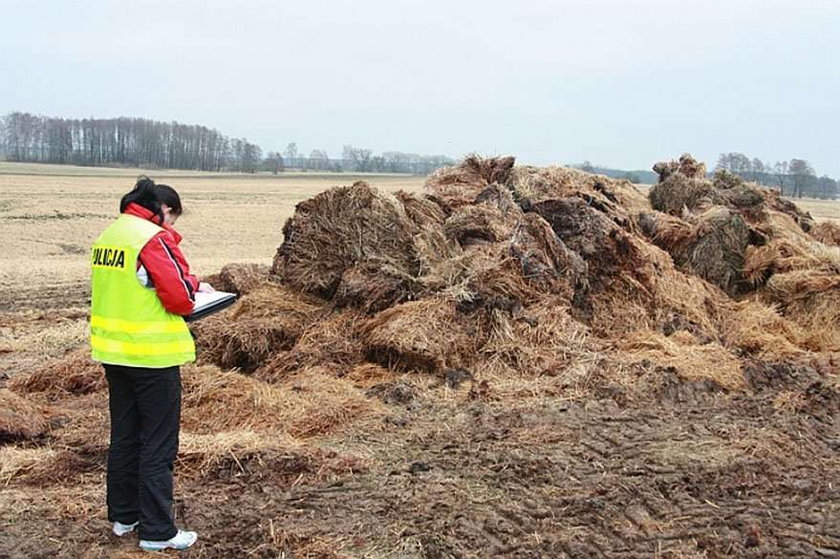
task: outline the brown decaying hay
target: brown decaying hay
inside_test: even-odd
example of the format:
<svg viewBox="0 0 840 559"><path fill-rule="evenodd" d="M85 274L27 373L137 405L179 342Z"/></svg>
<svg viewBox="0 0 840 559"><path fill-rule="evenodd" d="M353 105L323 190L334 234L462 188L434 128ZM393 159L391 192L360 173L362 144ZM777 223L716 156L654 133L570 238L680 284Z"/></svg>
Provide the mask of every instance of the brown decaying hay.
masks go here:
<svg viewBox="0 0 840 559"><path fill-rule="evenodd" d="M355 307L366 313L374 313L385 309L414 297L422 288L416 278L395 267L369 262L363 262L346 269L341 276L340 282L332 299L333 303L340 307Z"/></svg>
<svg viewBox="0 0 840 559"><path fill-rule="evenodd" d="M456 302L443 298L432 298L419 301L404 303L384 311L372 318L362 329L363 349L368 359L387 367L399 370L413 370L434 373L439 373L450 367L463 367L474 354L478 346L478 326L468 320L466 316L458 312Z"/></svg>
<svg viewBox="0 0 840 559"><path fill-rule="evenodd" d="M215 289L244 295L254 290L269 280L270 268L264 264L250 263L231 263L222 267L218 275L218 280L212 284Z"/></svg>
<svg viewBox="0 0 840 559"><path fill-rule="evenodd" d="M342 378L347 381L357 388L365 389L395 381L401 376L397 373L380 365L372 363L361 363L351 369L347 375Z"/></svg>
<svg viewBox="0 0 840 559"><path fill-rule="evenodd" d="M186 366L183 371L183 428L190 433L207 434L229 431L252 431L271 434L284 433L293 438L303 438L327 434L348 426L353 420L379 413L381 408L376 403L331 375L326 369L312 368L300 371L280 384L273 385L232 372L225 372L211 366Z"/></svg>
<svg viewBox="0 0 840 559"><path fill-rule="evenodd" d="M583 199L576 197L567 197L547 200L533 204L532 211L544 219L563 243L570 249L578 254L588 265L588 278L591 285L608 282L610 277L621 269L630 272L644 263L639 260L640 255L637 249L636 236L629 233L610 219L608 215L591 206Z"/></svg>
<svg viewBox="0 0 840 559"><path fill-rule="evenodd" d="M775 308L750 300L731 304L731 313L723 313L720 330L721 341L728 347L737 349L749 355L766 360L786 360L803 355L805 335L801 328L794 323L785 319Z"/></svg>
<svg viewBox="0 0 840 559"><path fill-rule="evenodd" d="M766 207L773 212L786 215L790 220L794 222L799 230L806 232L810 232L814 225L814 221L808 212L803 211L791 201L783 198L779 192L773 189L761 188L760 191L764 198Z"/></svg>
<svg viewBox="0 0 840 559"><path fill-rule="evenodd" d="M49 428L43 412L37 405L7 389L0 389L0 444L16 441L33 439L44 435Z"/></svg>
<svg viewBox="0 0 840 559"><path fill-rule="evenodd" d="M517 317L497 311L489 314L486 327L488 340L479 350L480 364L474 368L481 378L493 378L495 383L505 378L526 376L563 376L576 375L588 365L597 361L597 348L590 340L589 329L572 318L569 312L568 303L560 298L548 298L526 309Z"/></svg>
<svg viewBox="0 0 840 559"><path fill-rule="evenodd" d="M182 369L183 392L181 449L179 455L179 467L185 468L187 476L204 475L230 462L244 464L249 458L258 457L273 466L281 456L295 453L308 460L313 450L300 450L301 440L336 433L365 418L375 419L385 411L383 405L333 376L330 370L315 368L300 371L280 384L273 386L235 372L222 371L213 366L186 365ZM108 432L107 399L100 392L81 396L75 395L60 402L49 414L62 419L50 433L55 447L31 457L10 453L0 454L0 470L6 476L28 484L79 483L79 476L101 471L107 450ZM7 390L0 390L0 437L3 441L30 439L45 434L48 424L40 408ZM338 468L343 459L335 457L329 461Z"/></svg>
<svg viewBox="0 0 840 559"><path fill-rule="evenodd" d="M652 168L659 176L660 181L664 181L675 173L681 174L687 178L698 179L706 177L706 168L705 164L696 160L689 154L685 153L676 160L664 161L656 163Z"/></svg>
<svg viewBox="0 0 840 559"><path fill-rule="evenodd" d="M714 207L692 218L690 225L674 217L657 216L653 238L655 243L669 252L678 266L684 271L698 276L716 285L732 296L743 290L743 272L746 250L750 243L750 230L743 218L729 209L721 207Z"/></svg>
<svg viewBox="0 0 840 559"><path fill-rule="evenodd" d="M436 199L427 195L422 197L399 190L395 195L403 207L407 216L424 233L414 238L418 248L418 256L420 263L420 268L424 273L433 268L443 255L450 255L457 251L455 246L442 234L441 229L449 214Z"/></svg>
<svg viewBox="0 0 840 559"><path fill-rule="evenodd" d="M552 199L578 197L594 208L603 213L621 227L631 227L631 216L645 210L650 210L646 196L629 181L612 179L605 176L592 174L571 168L552 166L542 168L527 166L513 168L508 185L520 201L534 203Z"/></svg>
<svg viewBox="0 0 840 559"><path fill-rule="evenodd" d="M570 249L560 240L546 221L534 213L526 213L518 224L508 245L510 254L519 263L521 276L533 287L540 291L560 295L570 300L578 296L583 296L589 285L587 276L588 268L581 256Z"/></svg>
<svg viewBox="0 0 840 559"><path fill-rule="evenodd" d="M830 273L840 273L840 248L827 246L822 243L797 236L780 236L761 246L752 246L747 249L743 276L757 286L764 284L773 274L804 270L824 271Z"/></svg>
<svg viewBox="0 0 840 559"><path fill-rule="evenodd" d="M685 245L692 232L692 226L688 221L669 214L657 211L640 213L637 217L640 230L645 236L657 245L670 253L675 252L679 253L685 250Z"/></svg>
<svg viewBox="0 0 840 559"><path fill-rule="evenodd" d="M238 430L209 434L196 434L186 433L182 434L177 464L179 478L226 481L240 477L256 481L270 481L273 486L289 487L301 483L315 483L327 481L332 477L344 476L366 470L365 462L358 457L340 454L334 451L308 447L289 437L268 436L247 430Z"/></svg>
<svg viewBox="0 0 840 559"><path fill-rule="evenodd" d="M659 248L631 235L626 241L632 248L623 266L598 281L580 308L574 308L575 316L589 324L596 334L609 338L642 329L661 330L668 328L685 329L709 339L715 339L724 304L728 299L722 291L701 279L677 270L668 254Z"/></svg>
<svg viewBox="0 0 840 559"><path fill-rule="evenodd" d="M678 161L660 162L654 165L654 169L659 175L659 182L648 192L652 208L675 215L681 215L684 211L701 212L714 205L721 205L743 213L745 218L751 222L763 222L768 211L785 214L796 224L798 229L805 232L810 231L814 225L813 218L790 201L783 199L776 190L761 186L756 183L748 183L740 177L726 170L718 170L711 181L706 176L705 165L697 162L688 154L684 154Z"/></svg>
<svg viewBox="0 0 840 559"><path fill-rule="evenodd" d="M675 314L712 337L716 327L715 310L723 296L705 282L676 270L670 256L638 235L629 233L601 214L573 198L549 201L538 205L538 211L543 213L564 242L587 261L589 291L574 303L573 314L591 327L596 334L609 337L643 328L659 329L662 323Z"/></svg>
<svg viewBox="0 0 840 559"><path fill-rule="evenodd" d="M278 249L272 270L287 285L299 290L330 298L338 289L345 271L361 263L369 263L376 267L393 269L395 275L416 278L424 275L435 261L448 256L449 245L442 237L442 231L435 227L421 227L410 217L400 199L371 187L363 182L357 182L353 186L333 188L299 204L293 217L289 219L284 227L284 242ZM418 205L412 205L414 218L423 223L422 215L429 217L428 213L417 210Z"/></svg>
<svg viewBox="0 0 840 559"><path fill-rule="evenodd" d="M2 446L0 449L0 485L8 485L12 480L16 481L26 479L28 482L28 476L32 471L51 463L57 453L57 451L49 447L41 446L34 448L22 448L14 446Z"/></svg>
<svg viewBox="0 0 840 559"><path fill-rule="evenodd" d="M509 254L509 246L499 243L491 245L472 247L463 257L453 264L461 269L452 272L447 281L449 285L442 292L442 296L451 298L458 303L459 310L468 311L478 308L490 309L497 308L516 313L522 306L539 299L540 295L523 275L523 271L519 262Z"/></svg>
<svg viewBox="0 0 840 559"><path fill-rule="evenodd" d="M646 331L638 331L617 342L616 346L620 351L616 354L620 360L630 363L646 360L660 367L674 367L683 378L691 381L710 380L729 390L737 390L745 388L745 383L740 360L725 348L717 343L698 343L695 337L686 332L668 337L658 332Z"/></svg>
<svg viewBox="0 0 840 559"><path fill-rule="evenodd" d="M321 318L319 321L311 323L291 350L279 352L270 360L254 372L254 377L267 382L274 383L280 381L290 373L318 365L329 368L335 376L340 377L347 373L350 369L364 360L359 333L360 326L365 320L364 314L352 309L344 309Z"/></svg>
<svg viewBox="0 0 840 559"><path fill-rule="evenodd" d="M85 394L103 389L108 385L102 365L93 361L90 356L90 349L86 346L73 351L62 357L48 362L43 366L27 374L22 374L14 376L7 385L10 389L20 393L43 393L51 399L56 399L75 394Z"/></svg>
<svg viewBox="0 0 840 559"><path fill-rule="evenodd" d="M710 316L709 299L718 300L721 294L708 290L702 283L675 271L670 258L635 234L637 226L621 203L626 199L632 207L643 207L632 185L614 184L604 185L600 178L576 171L553 168L547 171L530 169L517 175L518 169L514 170L511 181L517 185L513 190L531 197L528 227L531 239L541 239L545 254L552 253L552 258L540 257L531 270L526 269L532 260L512 243L509 251L521 260L523 276L530 279L532 270L548 268L550 278L561 270L568 276L547 291L566 295L573 304L573 314L601 335L627 332L645 326L658 328L661 322L676 314L712 336L716 326L715 318ZM555 262L550 268L544 264L549 259ZM531 285L545 290L537 281ZM526 302L531 303L539 299L539 295ZM553 236L544 225L550 225ZM492 248L482 249L491 254Z"/></svg>
<svg viewBox="0 0 840 559"><path fill-rule="evenodd" d="M674 215L681 215L685 209L692 211L707 209L713 205L720 204L725 201L711 182L703 178L690 178L677 171L660 182L653 186L649 192L649 197L652 207L657 210Z"/></svg>
<svg viewBox="0 0 840 559"><path fill-rule="evenodd" d="M178 476L195 477L202 477L230 462L242 464L242 461L250 457L275 452L296 452L302 444L288 436L266 435L244 428L210 433L196 433L184 430L180 436L177 468Z"/></svg>
<svg viewBox="0 0 840 559"><path fill-rule="evenodd" d="M810 234L817 240L827 245L836 247L840 246L840 224L830 221L821 222L811 229Z"/></svg>
<svg viewBox="0 0 840 559"><path fill-rule="evenodd" d="M802 327L805 332L804 346L815 351L840 351L840 273L808 270L800 270L773 275L762 292L762 297L769 303L778 305L784 315Z"/></svg>
<svg viewBox="0 0 840 559"><path fill-rule="evenodd" d="M814 256L813 245L794 216L800 216L766 192L725 173L707 180L703 164L687 156L659 167L663 183L670 181L675 200L670 208L684 219L650 212L641 193L631 184L564 168L512 168L509 160L471 158L458 167L438 172L427 184L433 196L421 197L400 193L395 197L384 196L363 184L332 190L302 204L287 228L287 248L354 244L333 260L341 273L314 290L331 299L329 306L363 311L345 324L333 314L318 314L287 344L275 344L273 355L261 354L257 377L277 384L298 370L328 363L333 377L345 376L366 358L396 369L441 372L449 367L468 366L481 360L482 346L497 357L505 352L492 350L493 332L501 323L529 324L529 316L548 296L597 335L609 338L643 330L693 336L700 343L717 343L755 354L793 353L801 349L805 333L770 310L746 313L725 296L741 293L743 270L766 278L790 267L825 267L832 255ZM813 261L796 263L779 258L781 238ZM358 223L354 212L390 220L391 231ZM776 252L761 269L759 244L775 243ZM310 289L288 275L280 279L296 289ZM338 215L347 217L344 229L328 229ZM670 252L670 256L641 237L641 231ZM736 316L753 320L736 327ZM292 261L275 260L278 271ZM744 263L745 253L753 257L752 266ZM762 327L772 327L774 332L759 334ZM338 325L348 336L335 335ZM363 314L374 315L361 325Z"/></svg>
<svg viewBox="0 0 840 559"><path fill-rule="evenodd" d="M225 368L239 368L245 371L252 371L273 357L278 351L290 349L308 326L322 312L323 302L277 285L265 285L243 297L229 314L210 317L199 322L194 328L199 358L204 362L213 362Z"/></svg>
<svg viewBox="0 0 840 559"><path fill-rule="evenodd" d="M464 205L454 211L452 215L447 218L444 229L447 236L456 241L462 246L497 242L509 238L517 222L516 215L511 212L505 212L499 208L488 204L478 204L476 205Z"/></svg>
<svg viewBox="0 0 840 559"><path fill-rule="evenodd" d="M433 195L443 200L452 208L473 202L475 198L484 188L493 183L504 184L508 181L516 159L512 157L492 158L485 158L475 155L469 155L459 166L440 169L431 175L426 184L426 189Z"/></svg>

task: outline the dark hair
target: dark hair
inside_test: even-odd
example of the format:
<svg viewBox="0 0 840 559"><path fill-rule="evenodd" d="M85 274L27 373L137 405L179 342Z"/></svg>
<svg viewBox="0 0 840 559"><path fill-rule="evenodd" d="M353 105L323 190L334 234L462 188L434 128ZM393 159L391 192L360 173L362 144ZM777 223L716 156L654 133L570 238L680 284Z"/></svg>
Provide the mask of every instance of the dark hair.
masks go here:
<svg viewBox="0 0 840 559"><path fill-rule="evenodd" d="M162 208L162 204L169 206L174 214L179 215L184 212L179 195L172 187L162 184L156 184L153 180L146 176L140 176L137 181L133 189L122 197L120 203L120 213L124 212L130 203L135 203L155 213L159 218L162 225L164 218Z"/></svg>

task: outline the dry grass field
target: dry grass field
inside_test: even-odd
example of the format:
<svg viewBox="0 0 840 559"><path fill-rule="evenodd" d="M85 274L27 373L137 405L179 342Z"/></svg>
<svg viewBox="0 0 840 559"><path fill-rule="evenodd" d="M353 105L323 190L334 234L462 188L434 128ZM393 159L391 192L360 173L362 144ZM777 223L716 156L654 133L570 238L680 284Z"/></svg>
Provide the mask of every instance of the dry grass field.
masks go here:
<svg viewBox="0 0 840 559"><path fill-rule="evenodd" d="M120 197L131 188L138 171L91 169L89 176L78 173L58 174L62 166L0 163L0 236L5 246L0 277L3 286L26 285L42 281L69 281L86 279L88 247L99 232L117 214ZM295 204L327 188L363 179L385 190L416 190L422 187L423 177L376 175L361 176L320 174L248 175L196 174L146 171L159 182L170 184L180 192L186 210L177 227L184 236L183 249L198 274L214 273L225 263L236 261L269 262L282 239L281 227L294 210Z"/></svg>
<svg viewBox="0 0 840 559"><path fill-rule="evenodd" d="M812 199L803 199L801 200L796 200L797 205L810 213L818 222L830 220L840 223L840 201L834 200L833 201Z"/></svg>
<svg viewBox="0 0 840 559"><path fill-rule="evenodd" d="M736 299L676 267L669 254L643 236L632 215L651 211L644 190L564 169L512 169L513 160L486 160L432 177L289 174L281 176L146 172L180 191L186 212L175 227L184 235L183 250L198 276L213 274L230 262L271 264L295 205L329 188L362 179L386 192L431 190L444 202L385 196L362 187L329 192L308 205L313 216L295 216L297 253L284 264L282 280L258 284L235 307L194 324L200 361L185 366L181 440L176 472L177 524L199 532L199 543L183 557L434 559L485 557L638 557L679 558L840 557L840 344L836 325L811 321L811 315L836 318L838 249L813 243L787 215L776 213L772 227L753 216L769 237L751 255L800 283L776 284ZM100 366L88 360L88 246L112 218L139 171L0 163L0 554L0 558L140 558L136 536L111 537L104 511L104 470L108 441L107 389ZM674 239L673 255L698 237L710 244L704 215L680 219L659 214ZM799 203L819 221L840 221L840 204L809 200ZM300 291L334 271L342 263L338 285L311 294ZM791 292L789 320L760 298ZM497 181L536 200L519 207ZM354 251L366 256L365 266L340 262ZM818 295L797 293L800 284Z"/></svg>

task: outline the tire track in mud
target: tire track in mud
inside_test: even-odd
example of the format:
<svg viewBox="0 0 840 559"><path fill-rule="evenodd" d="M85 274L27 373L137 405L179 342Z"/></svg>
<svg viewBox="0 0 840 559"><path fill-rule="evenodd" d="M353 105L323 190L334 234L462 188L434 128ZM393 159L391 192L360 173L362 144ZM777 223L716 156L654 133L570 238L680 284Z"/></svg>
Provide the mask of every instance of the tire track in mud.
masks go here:
<svg viewBox="0 0 840 559"><path fill-rule="evenodd" d="M840 479L840 459L834 442L840 430L834 415L819 412L781 413L772 406L774 391L729 395L713 390L693 398L693 404L676 406L667 398L629 407L605 400L507 408L498 402L475 402L442 409L433 405L415 410L404 437L363 441L375 457L368 473L358 474L334 492L315 487L297 487L284 493L302 506L291 514L282 500L266 508L264 489L245 488L233 497L238 514L248 514L260 502L259 515L274 515L292 532L341 537L351 555L415 557L706 557L827 556L840 551L840 493L835 480ZM805 374L794 385L803 389L815 380ZM216 529L226 533L220 518Z"/></svg>

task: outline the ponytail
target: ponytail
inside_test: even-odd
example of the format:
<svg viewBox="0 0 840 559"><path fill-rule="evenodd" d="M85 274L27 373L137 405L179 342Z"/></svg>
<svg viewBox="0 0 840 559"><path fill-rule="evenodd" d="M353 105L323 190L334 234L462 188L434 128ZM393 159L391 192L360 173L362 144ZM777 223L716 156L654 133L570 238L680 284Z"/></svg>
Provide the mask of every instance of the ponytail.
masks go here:
<svg viewBox="0 0 840 559"><path fill-rule="evenodd" d="M129 204L135 203L154 213L159 219L159 221L162 225L164 221L164 216L162 208L162 203L170 207L173 213L180 215L183 211L179 195L172 187L162 184L158 185L152 179L142 174L138 179L133 189L122 197L120 203L120 213L124 213Z"/></svg>

